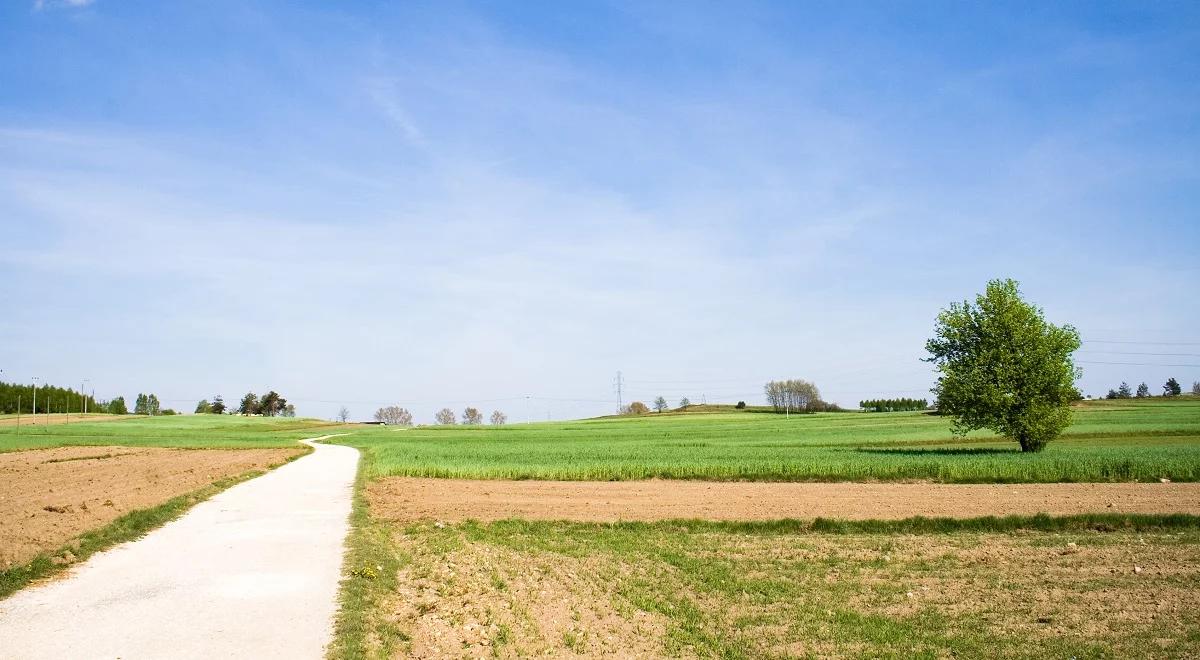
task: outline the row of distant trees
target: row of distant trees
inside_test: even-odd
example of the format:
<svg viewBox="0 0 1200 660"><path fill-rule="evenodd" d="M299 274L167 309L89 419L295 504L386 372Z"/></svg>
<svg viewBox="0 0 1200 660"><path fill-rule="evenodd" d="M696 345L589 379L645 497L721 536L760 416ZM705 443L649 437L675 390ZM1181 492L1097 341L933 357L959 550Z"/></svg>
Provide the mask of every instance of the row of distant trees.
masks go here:
<svg viewBox="0 0 1200 660"><path fill-rule="evenodd" d="M867 411L878 412L917 411L928 409L928 402L926 399L902 398L893 398L889 399L884 399L864 400L859 402L859 407Z"/></svg>
<svg viewBox="0 0 1200 660"><path fill-rule="evenodd" d="M1149 386L1144 382L1138 386L1135 393L1127 382L1122 382L1117 389L1110 389L1105 396L1106 399L1116 399L1143 398L1151 396ZM1178 396L1182 394L1182 387L1175 378L1171 377L1162 385L1163 396ZM1200 381L1192 383L1191 394L1200 395Z"/></svg>
<svg viewBox="0 0 1200 660"><path fill-rule="evenodd" d="M378 409L374 415L374 420L384 424L400 426L413 426L413 416L406 408L395 406L387 406ZM482 425L484 421L483 412L473 407L466 407L461 415L461 425ZM455 425L459 423L459 418L452 409L444 408L435 413L435 422L439 425ZM507 424L507 414L495 409L490 416L490 423L495 426ZM346 421L348 414L341 416L342 421Z"/></svg>
<svg viewBox="0 0 1200 660"><path fill-rule="evenodd" d="M36 388L37 410L33 408L34 384L0 383L0 413L9 414L21 413L27 414L51 412L56 413L81 411L86 404L88 411L105 412L99 404L91 397L72 389L45 385Z"/></svg>
<svg viewBox="0 0 1200 660"><path fill-rule="evenodd" d="M242 397L237 407L233 408L228 407L221 395L214 396L212 401L205 399L198 402L195 410L195 414L235 414L247 416L286 417L295 417L295 407L273 389L260 397L253 392L249 392Z"/></svg>
<svg viewBox="0 0 1200 660"><path fill-rule="evenodd" d="M83 394L73 389L46 385L37 387L35 411L33 385L0 383L0 413L4 414L69 413L91 412L124 415L131 413L123 396L119 396L109 401L98 401L91 396ZM156 416L178 414L173 409L163 408L156 394L139 393L135 400L133 414Z"/></svg>

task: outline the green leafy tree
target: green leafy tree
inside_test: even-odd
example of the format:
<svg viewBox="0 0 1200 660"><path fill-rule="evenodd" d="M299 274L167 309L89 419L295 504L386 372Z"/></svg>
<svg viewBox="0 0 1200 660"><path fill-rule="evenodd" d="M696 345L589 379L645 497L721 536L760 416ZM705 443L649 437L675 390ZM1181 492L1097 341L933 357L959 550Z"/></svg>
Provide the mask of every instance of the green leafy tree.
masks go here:
<svg viewBox="0 0 1200 660"><path fill-rule="evenodd" d="M1147 384L1143 382L1138 387L1136 391L1136 398L1142 398L1149 397L1150 393L1149 388Z"/></svg>
<svg viewBox="0 0 1200 660"><path fill-rule="evenodd" d="M148 415L148 398L144 393L139 393L135 400L134 414L141 415Z"/></svg>
<svg viewBox="0 0 1200 660"><path fill-rule="evenodd" d="M1117 392L1117 398L1127 399L1132 398L1132 390L1127 382L1122 382Z"/></svg>
<svg viewBox="0 0 1200 660"><path fill-rule="evenodd" d="M259 414L259 401L257 395L252 392L249 392L242 397L238 410L238 413L244 416L254 415Z"/></svg>
<svg viewBox="0 0 1200 660"><path fill-rule="evenodd" d="M154 394L149 394L147 397L147 402L148 414L153 416L161 414L161 408L159 398Z"/></svg>
<svg viewBox="0 0 1200 660"><path fill-rule="evenodd" d="M1181 386L1175 378L1171 377L1163 386L1164 396L1177 396L1181 394L1182 390Z"/></svg>
<svg viewBox="0 0 1200 660"><path fill-rule="evenodd" d="M987 428L1018 441L1024 452L1039 452L1071 423L1070 403L1080 397L1073 383L1080 375L1070 355L1080 347L1079 333L1071 325L1056 326L1045 321L1041 309L1022 300L1017 282L1011 279L990 281L984 294L977 296L975 302L954 303L938 315L934 337L927 341L928 360L940 373L935 389L938 410L953 417L953 431L961 436L974 429Z"/></svg>
<svg viewBox="0 0 1200 660"><path fill-rule="evenodd" d="M212 415L213 414L221 415L226 413L227 408L221 396L217 394L214 398L210 406Z"/></svg>
<svg viewBox="0 0 1200 660"><path fill-rule="evenodd" d="M264 416L271 417L279 415L286 407L288 401L272 390L262 396L258 404L258 412Z"/></svg>
<svg viewBox="0 0 1200 660"><path fill-rule="evenodd" d="M195 409L195 414L212 414L212 405L206 399L199 401Z"/></svg>
<svg viewBox="0 0 1200 660"><path fill-rule="evenodd" d="M119 396L107 403L106 409L109 414L120 415L125 415L129 413L124 398Z"/></svg>
<svg viewBox="0 0 1200 660"><path fill-rule="evenodd" d="M668 408L668 403L666 399L662 396L658 396L655 400L653 405L655 410L660 413L664 411Z"/></svg>

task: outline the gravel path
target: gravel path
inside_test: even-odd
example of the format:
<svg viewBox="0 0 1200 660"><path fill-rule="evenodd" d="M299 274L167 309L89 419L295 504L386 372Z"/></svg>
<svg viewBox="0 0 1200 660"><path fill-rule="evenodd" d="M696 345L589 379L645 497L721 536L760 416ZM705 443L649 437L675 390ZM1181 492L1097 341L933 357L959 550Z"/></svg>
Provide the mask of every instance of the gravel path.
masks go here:
<svg viewBox="0 0 1200 660"><path fill-rule="evenodd" d="M219 494L142 539L96 555L64 578L26 589L0 602L0 658L36 659L41 658L320 658L330 640L358 457L357 450L341 446L314 444L314 453Z"/></svg>

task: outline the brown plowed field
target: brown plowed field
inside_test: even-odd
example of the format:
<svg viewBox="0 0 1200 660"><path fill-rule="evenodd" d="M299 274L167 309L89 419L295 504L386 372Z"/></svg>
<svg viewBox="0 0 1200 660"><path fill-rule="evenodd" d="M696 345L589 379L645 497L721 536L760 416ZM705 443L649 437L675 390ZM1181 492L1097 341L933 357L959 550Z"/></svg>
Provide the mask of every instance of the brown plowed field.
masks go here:
<svg viewBox="0 0 1200 660"><path fill-rule="evenodd" d="M581 482L456 480L391 477L371 483L366 489L373 515L403 521L430 519L454 522L470 519L485 521L514 518L603 522L677 519L752 520L833 518L846 519L901 519L915 516L960 518L1010 515L1104 513L1200 513L1200 483L1119 483L995 485L991 484L771 483L676 481Z"/></svg>
<svg viewBox="0 0 1200 660"><path fill-rule="evenodd" d="M272 467L303 451L299 448L228 450L189 450L158 448L105 447L87 446L0 453L0 569L25 563L42 551L56 550L83 532L101 527L129 511L153 507L173 497L193 491L223 478Z"/></svg>
<svg viewBox="0 0 1200 660"><path fill-rule="evenodd" d="M77 413L71 413L69 416L61 413L47 415L40 413L36 415L23 414L19 417L12 415L0 417L0 426L38 426L80 423L86 421L119 421L137 419L145 419L145 415L114 415L99 413L91 413L81 416Z"/></svg>

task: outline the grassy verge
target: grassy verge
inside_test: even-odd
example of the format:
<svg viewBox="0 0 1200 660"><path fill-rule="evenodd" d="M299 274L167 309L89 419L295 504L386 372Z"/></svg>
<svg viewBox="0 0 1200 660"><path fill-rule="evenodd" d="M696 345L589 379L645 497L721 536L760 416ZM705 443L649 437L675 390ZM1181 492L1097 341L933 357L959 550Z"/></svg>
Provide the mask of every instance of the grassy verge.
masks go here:
<svg viewBox="0 0 1200 660"><path fill-rule="evenodd" d="M385 617L381 617L382 599L396 590L398 571L409 559L392 543L390 527L374 520L370 515L369 507L363 491L365 476L361 464L365 459L365 455L360 461L351 518L351 532L348 538L343 570L344 577L340 586L340 608L336 622L334 640L326 654L331 658L353 660L374 657L390 657L398 642L407 641L404 633Z"/></svg>
<svg viewBox="0 0 1200 660"><path fill-rule="evenodd" d="M0 599L7 597L34 581L53 576L66 570L73 564L84 561L94 554L124 542L134 540L182 515L195 505L237 484L265 474L260 470L253 470L236 476L222 479L202 488L170 499L157 506L128 512L101 528L87 532L53 552L43 552L27 563L0 571ZM304 451L288 459L284 464L312 452L311 448L306 447ZM67 554L74 559L70 562L62 561Z"/></svg>
<svg viewBox="0 0 1200 660"><path fill-rule="evenodd" d="M1200 519L1193 516L1035 516L946 521L918 519L904 521L731 523L690 521L620 524L525 522L391 525L368 519L360 501L351 567L371 567L377 574L348 577L346 606L332 658L416 655L669 655L736 658L795 655L896 657L931 656L1095 657L1139 655L1189 656L1200 653L1200 625L1193 619L1200 602Z"/></svg>

